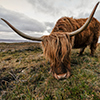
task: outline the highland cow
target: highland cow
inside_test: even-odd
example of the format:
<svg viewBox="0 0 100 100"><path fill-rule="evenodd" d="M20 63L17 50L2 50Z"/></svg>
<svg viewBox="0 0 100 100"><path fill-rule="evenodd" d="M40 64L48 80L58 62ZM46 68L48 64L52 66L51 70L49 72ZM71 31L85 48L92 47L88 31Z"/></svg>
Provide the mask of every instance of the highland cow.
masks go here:
<svg viewBox="0 0 100 100"><path fill-rule="evenodd" d="M33 40L42 41L42 45L44 54L46 58L50 60L51 66L51 70L53 74L53 75L56 79L67 78L70 76L71 69L70 62L70 57L71 49L74 48L83 48L80 53L81 55L84 50L84 48L88 45L92 46L91 47L91 54L93 54L96 48L97 40L98 42L99 30L99 23L93 16L97 7L99 3L100 2L98 2L90 15L88 19L76 19L65 17L62 18L58 20L57 24L55 26L50 35L41 37L39 38L34 37L27 35L22 32L18 30L10 24L10 23L3 19L2 20L6 23L18 34L23 37L27 39ZM89 24L90 22L90 26Z"/></svg>

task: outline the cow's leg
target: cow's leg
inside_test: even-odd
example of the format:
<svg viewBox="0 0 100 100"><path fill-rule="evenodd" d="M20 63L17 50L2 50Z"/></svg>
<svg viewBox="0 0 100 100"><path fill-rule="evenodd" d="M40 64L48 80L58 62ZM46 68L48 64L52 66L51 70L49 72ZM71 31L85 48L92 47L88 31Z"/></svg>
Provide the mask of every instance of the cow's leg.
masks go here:
<svg viewBox="0 0 100 100"><path fill-rule="evenodd" d="M92 43L90 47L91 51L91 54L89 55L94 56L95 51L97 47L97 43Z"/></svg>
<svg viewBox="0 0 100 100"><path fill-rule="evenodd" d="M98 40L99 34L95 33L96 34L92 37L94 37L93 40L93 41L90 46L91 52L91 54L89 55L94 56L94 54L98 44Z"/></svg>
<svg viewBox="0 0 100 100"><path fill-rule="evenodd" d="M83 53L86 47L86 46L80 49L80 51L79 55L80 57Z"/></svg>

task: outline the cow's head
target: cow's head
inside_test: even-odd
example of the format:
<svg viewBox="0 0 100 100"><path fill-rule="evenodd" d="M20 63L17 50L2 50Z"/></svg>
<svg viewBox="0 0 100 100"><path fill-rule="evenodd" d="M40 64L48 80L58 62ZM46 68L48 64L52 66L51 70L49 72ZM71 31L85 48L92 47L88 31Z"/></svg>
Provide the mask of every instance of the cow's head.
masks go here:
<svg viewBox="0 0 100 100"><path fill-rule="evenodd" d="M57 79L64 78L70 76L70 69L71 71L70 64L70 55L72 47L72 43L70 37L67 33L63 32L65 33L61 32L55 32L53 33L48 36L44 36L43 39L42 43L44 55L45 55L46 59L50 59L49 60L51 64L51 71L53 72L53 76Z"/></svg>
<svg viewBox="0 0 100 100"><path fill-rule="evenodd" d="M33 40L34 42L34 40L38 41L42 41L42 43L44 54L46 57L46 58L50 60L51 64L51 69L53 73L53 75L56 79L67 78L70 76L70 69L71 71L70 64L70 54L72 47L72 39L71 37L77 34L78 34L84 30L89 24L92 19L92 18L99 3L100 2L98 2L93 10L91 14L84 25L82 27L75 31L71 32L52 32L50 35L41 37L39 38L34 37L27 35L22 32L18 30L7 21L5 19L1 19L6 23L18 34L23 37L27 39Z"/></svg>

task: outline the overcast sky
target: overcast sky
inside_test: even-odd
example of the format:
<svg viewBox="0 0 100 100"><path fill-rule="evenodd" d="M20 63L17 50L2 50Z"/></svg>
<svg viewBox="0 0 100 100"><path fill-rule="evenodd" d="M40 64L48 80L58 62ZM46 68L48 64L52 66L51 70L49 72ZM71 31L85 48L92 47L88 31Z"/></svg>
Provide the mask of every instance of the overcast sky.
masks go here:
<svg viewBox="0 0 100 100"><path fill-rule="evenodd" d="M50 34L50 33L53 28L55 24L58 19L64 16L78 18L86 18L89 16L95 5L99 0L0 0L0 18L3 18L7 20L12 24L18 29L19 29L25 33L26 33L33 36L40 36L46 34ZM0 21L0 39L23 39L15 33L1 20ZM100 22L100 3L97 9L94 17L98 19Z"/></svg>

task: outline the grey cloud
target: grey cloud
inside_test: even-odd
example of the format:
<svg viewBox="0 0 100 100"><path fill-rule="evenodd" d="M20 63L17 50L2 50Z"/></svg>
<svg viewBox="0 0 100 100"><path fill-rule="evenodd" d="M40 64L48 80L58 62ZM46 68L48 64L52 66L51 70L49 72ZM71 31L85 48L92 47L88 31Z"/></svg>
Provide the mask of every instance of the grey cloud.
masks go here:
<svg viewBox="0 0 100 100"><path fill-rule="evenodd" d="M46 28L45 24L42 23L34 19L31 19L24 15L20 13L11 11L3 8L3 7L0 6L0 17L6 19L7 20L17 28L24 31L40 32L44 32L46 29ZM8 26L4 24L6 23L3 23L0 19L0 31L8 31L6 32L11 31L6 27Z"/></svg>
<svg viewBox="0 0 100 100"><path fill-rule="evenodd" d="M39 11L48 12L52 12L50 11L54 10L53 4L52 0L46 1L48 0L28 0L30 4L32 4L33 7ZM52 5L52 6L51 7L51 5Z"/></svg>
<svg viewBox="0 0 100 100"><path fill-rule="evenodd" d="M47 32L50 33L51 33L52 29L47 29Z"/></svg>
<svg viewBox="0 0 100 100"><path fill-rule="evenodd" d="M81 13L80 12L85 10L87 13L87 10L93 7L97 2L97 0L93 0L91 3L91 0L76 0L78 1L74 0L62 0L64 1L58 0L27 0L32 6L36 13L37 12L44 13L44 14L53 16L54 18L56 15L56 19L57 17L68 16L76 16L74 17L79 16L77 15Z"/></svg>
<svg viewBox="0 0 100 100"><path fill-rule="evenodd" d="M80 10L79 11L79 13L78 17L88 17L92 11L94 7L98 1L99 0L93 0L91 3L91 0L81 0L77 6L76 5L76 9ZM98 10L98 9L100 5L99 3L99 6L98 6L94 15L95 15Z"/></svg>
<svg viewBox="0 0 100 100"><path fill-rule="evenodd" d="M94 17L96 17L99 22L100 20L100 10L98 10L95 15Z"/></svg>
<svg viewBox="0 0 100 100"><path fill-rule="evenodd" d="M44 13L44 14L49 14L49 15L57 16L59 14L59 15L62 14L62 8L61 7L59 7L59 4L57 3L58 2L58 0L28 0L29 3L31 4L35 11ZM58 5L57 4L58 4ZM60 6L61 6L61 5Z"/></svg>
<svg viewBox="0 0 100 100"><path fill-rule="evenodd" d="M52 22L45 22L45 25L50 27L53 28L54 27L54 23Z"/></svg>
<svg viewBox="0 0 100 100"><path fill-rule="evenodd" d="M50 34L55 24L52 22L45 22L45 24L47 27L48 34L49 32Z"/></svg>
<svg viewBox="0 0 100 100"><path fill-rule="evenodd" d="M78 13L77 17L88 17L89 14L86 12L87 13L83 13L83 10L82 10L84 6L86 7L87 5L91 5L91 3L95 5L94 1L97 2L94 0L91 2L89 1L91 0L89 0L87 4L86 5L86 0L77 0L77 3L76 0L62 0L64 1L58 0L27 0L32 6L35 9L32 9L38 12L38 13L41 12L42 14L51 15L50 17L55 18L55 22L56 21L61 17L64 16L75 17L75 13L76 13L77 9L80 9L77 11L81 11L79 12L77 12ZM31 19L23 14L16 12L5 9L4 8L0 6L0 17L2 17L6 19L17 28L24 31L41 32L43 32L47 30L49 33L53 28L55 23L50 23L49 21L44 23L42 23L34 19ZM0 19L0 31L7 31L5 32L11 31L5 23L3 23ZM99 17L99 12L96 12L98 13L96 16L98 16L99 19ZM50 28L47 28L48 27Z"/></svg>

